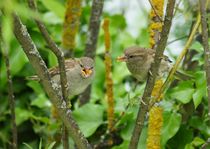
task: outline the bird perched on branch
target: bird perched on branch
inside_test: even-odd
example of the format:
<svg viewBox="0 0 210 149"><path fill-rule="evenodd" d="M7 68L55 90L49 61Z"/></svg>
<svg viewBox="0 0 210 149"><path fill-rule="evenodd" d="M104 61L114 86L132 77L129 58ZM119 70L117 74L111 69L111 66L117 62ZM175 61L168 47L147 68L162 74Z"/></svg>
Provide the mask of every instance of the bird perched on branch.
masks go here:
<svg viewBox="0 0 210 149"><path fill-rule="evenodd" d="M127 68L136 79L141 82L145 81L148 75L151 65L154 61L155 51L154 49L138 47L139 46L133 46L125 49L124 54L124 55L117 58L117 60L122 62L126 62ZM159 71L158 73L158 77L162 77L164 73L169 72L170 68L171 68L170 65L171 62L168 57L164 55L162 58L160 65Z"/></svg>
<svg viewBox="0 0 210 149"><path fill-rule="evenodd" d="M78 58L65 60L65 67L68 85L67 89L68 91L69 96L71 97L75 95L77 95L83 92L91 83L94 77L95 72L94 65L94 60L88 57L80 57L82 58ZM59 68L57 65L56 67L50 68L49 71L51 77L54 83L60 85L60 75ZM26 78L29 80L33 80L40 81L40 78L37 76L33 76Z"/></svg>

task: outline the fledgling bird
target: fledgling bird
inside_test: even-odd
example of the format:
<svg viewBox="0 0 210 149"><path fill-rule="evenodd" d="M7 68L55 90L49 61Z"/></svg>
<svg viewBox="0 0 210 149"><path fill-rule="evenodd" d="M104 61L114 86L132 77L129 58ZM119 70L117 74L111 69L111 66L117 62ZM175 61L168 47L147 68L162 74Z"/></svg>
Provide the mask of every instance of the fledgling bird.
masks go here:
<svg viewBox="0 0 210 149"><path fill-rule="evenodd" d="M155 51L154 49L140 47L136 46L132 46L125 49L124 54L123 56L117 58L117 60L122 62L126 62L127 67L128 69L131 73L138 81L143 82L145 81L148 75L151 65L154 61ZM171 67L170 64L171 62L168 57L164 55L161 61L159 70L158 75L158 77L162 77L167 71L168 73Z"/></svg>
<svg viewBox="0 0 210 149"><path fill-rule="evenodd" d="M92 59L88 57L83 57L79 58L69 59L65 60L65 67L68 85L68 88L67 88L69 96L70 97L77 95L81 93L90 85L93 80L95 72L93 59ZM56 67L50 68L49 71L51 77L53 81L59 85L60 85L60 77L59 68L57 65ZM27 79L31 80L35 80L39 81L41 80L37 77L39 76L32 76Z"/></svg>

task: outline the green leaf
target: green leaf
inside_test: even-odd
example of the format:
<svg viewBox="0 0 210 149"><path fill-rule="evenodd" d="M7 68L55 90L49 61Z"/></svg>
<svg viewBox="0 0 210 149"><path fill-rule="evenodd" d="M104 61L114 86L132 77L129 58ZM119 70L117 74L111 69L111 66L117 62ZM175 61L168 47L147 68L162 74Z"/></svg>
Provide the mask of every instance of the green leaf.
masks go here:
<svg viewBox="0 0 210 149"><path fill-rule="evenodd" d="M196 54L196 56L195 54L191 60L192 61L197 61L199 66L203 65L204 63L203 53L201 52L199 53Z"/></svg>
<svg viewBox="0 0 210 149"><path fill-rule="evenodd" d="M191 81L184 81L186 82L181 82L178 86L173 89L172 90L171 97L176 99L185 104L191 101L193 94L195 90L193 87L193 82Z"/></svg>
<svg viewBox="0 0 210 149"><path fill-rule="evenodd" d="M204 119L202 117L198 116L192 116L190 120L189 121L189 126L195 129L200 130L198 131L207 136L210 136L210 128L208 124L204 122Z"/></svg>
<svg viewBox="0 0 210 149"><path fill-rule="evenodd" d="M122 82L122 81L126 76L131 75L127 68L126 69L126 65L127 64L118 62L117 65L117 67L114 67L113 77L114 83L118 83Z"/></svg>
<svg viewBox="0 0 210 149"><path fill-rule="evenodd" d="M53 149L53 148L56 143L55 141L51 143L50 144L47 148L48 149Z"/></svg>
<svg viewBox="0 0 210 149"><path fill-rule="evenodd" d="M57 58L54 53L50 52L49 51L48 58L49 62L49 66L52 67L58 65Z"/></svg>
<svg viewBox="0 0 210 149"><path fill-rule="evenodd" d="M31 114L31 118L37 121L39 121L46 124L49 124L49 120L50 122L49 117L39 116L37 116L33 114L32 116Z"/></svg>
<svg viewBox="0 0 210 149"><path fill-rule="evenodd" d="M10 67L12 68L10 68L12 76L19 74L21 74L20 72L28 60L24 53L22 49L18 49L14 52L13 52L9 59L10 61ZM6 68L4 64L3 66L2 64L1 69L2 74L0 76L1 82L1 86L5 87L4 86L5 84L7 79L5 78L7 77L6 74Z"/></svg>
<svg viewBox="0 0 210 149"><path fill-rule="evenodd" d="M206 142L202 139L198 137L195 137L193 141L192 142L193 146L197 146L196 147L200 146Z"/></svg>
<svg viewBox="0 0 210 149"><path fill-rule="evenodd" d="M148 133L147 135L148 129L149 128L144 127L141 134L138 146L139 149L146 149L146 144L147 146L146 142L147 143L146 139L147 140Z"/></svg>
<svg viewBox="0 0 210 149"><path fill-rule="evenodd" d="M195 149L191 143L189 144L187 144L184 149Z"/></svg>
<svg viewBox="0 0 210 149"><path fill-rule="evenodd" d="M168 112L164 112L163 116L164 118L163 126L161 134L162 138L161 139L161 146L165 146L165 145L169 139L173 137L176 134L180 127L181 121L181 115L178 113L172 112L174 113Z"/></svg>
<svg viewBox="0 0 210 149"><path fill-rule="evenodd" d="M136 39L138 44L144 47L148 47L149 45L149 34L148 29L146 26L144 29L143 27L138 37L145 37L143 38L138 38Z"/></svg>
<svg viewBox="0 0 210 149"><path fill-rule="evenodd" d="M39 82L35 81L29 81L31 82L27 82L27 86L31 87L37 95L40 94L44 94L44 92Z"/></svg>
<svg viewBox="0 0 210 149"><path fill-rule="evenodd" d="M196 80L195 82L196 86L196 90L194 94L193 95L193 101L195 108L196 109L201 102L203 97L205 97L207 92L206 89L206 81L205 72L203 71L198 71L200 72L196 72L195 76Z"/></svg>
<svg viewBox="0 0 210 149"><path fill-rule="evenodd" d="M170 146L171 148L178 149L182 149L184 148L186 144L190 143L193 139L193 130L188 128L190 127L186 125L181 125L178 131L175 136L174 136L169 140L165 146ZM164 137L163 135L162 137ZM178 142L180 143L177 143Z"/></svg>
<svg viewBox="0 0 210 149"><path fill-rule="evenodd" d="M73 115L76 120L77 121L80 128L83 133L84 133L85 137L88 137L92 135L96 130L103 122L103 116L104 108L102 106L90 103L79 108L74 111L73 110Z"/></svg>
<svg viewBox="0 0 210 149"><path fill-rule="evenodd" d="M23 143L27 148L32 149L33 149L31 146L24 142Z"/></svg>
<svg viewBox="0 0 210 149"><path fill-rule="evenodd" d="M42 139L41 137L39 145L39 149L43 148L42 147Z"/></svg>
<svg viewBox="0 0 210 149"><path fill-rule="evenodd" d="M28 63L28 60L25 54L22 49L17 49L13 54L10 62L11 64L10 63L11 67L11 71L13 75L15 75L19 73L26 63L27 61Z"/></svg>
<svg viewBox="0 0 210 149"><path fill-rule="evenodd" d="M131 141L126 140L124 142L123 140L123 144L122 142L119 146L115 146L111 148L113 149L127 149L129 146L129 142Z"/></svg>
<svg viewBox="0 0 210 149"><path fill-rule="evenodd" d="M25 121L29 119L31 119L29 118L33 115L32 114L30 111L23 109L22 109L18 107L16 109L15 107L16 119L16 124L19 125Z"/></svg>
<svg viewBox="0 0 210 149"><path fill-rule="evenodd" d="M201 89L197 89L193 95L193 101L195 108L195 110L202 101L202 99L206 92L205 89L207 88L199 88Z"/></svg>
<svg viewBox="0 0 210 149"><path fill-rule="evenodd" d="M32 106L36 106L40 108L47 108L51 106L51 104L49 100L48 99L45 94L39 94L37 98L31 102L31 103Z"/></svg>
<svg viewBox="0 0 210 149"><path fill-rule="evenodd" d="M121 135L124 140L130 140L130 139L134 126L133 120L132 119L128 121L127 121L126 125L121 132Z"/></svg>
<svg viewBox="0 0 210 149"><path fill-rule="evenodd" d="M13 29L12 23L13 25L12 20L12 16L9 14L8 13L6 17L3 15L1 15L2 19L2 30L1 28L2 33L2 37L4 41L7 45L9 45L13 36L13 34L12 27ZM5 50L7 49L2 49ZM8 48L7 50L9 50Z"/></svg>
<svg viewBox="0 0 210 149"><path fill-rule="evenodd" d="M96 56L95 61L96 66L95 69L96 73L95 74L95 78L99 78L98 79L94 79L92 85L92 92L93 94L91 95L91 99L100 99L104 98L104 92L103 87L104 89L105 73L105 67L104 63L100 57Z"/></svg>
<svg viewBox="0 0 210 149"><path fill-rule="evenodd" d="M191 45L191 49L194 49L200 53L201 51L203 54L203 47L200 42L196 41L192 43L194 44Z"/></svg>
<svg viewBox="0 0 210 149"><path fill-rule="evenodd" d="M57 1L51 0L40 0L47 9L55 13L56 15L62 19L64 18L64 14L65 8L62 4Z"/></svg>
<svg viewBox="0 0 210 149"><path fill-rule="evenodd" d="M116 28L119 29L125 29L126 25L126 21L123 15L114 15L110 17L111 23L112 24L109 26L113 26L116 30Z"/></svg>
<svg viewBox="0 0 210 149"><path fill-rule="evenodd" d="M203 71L199 71L195 73L196 82L195 80L196 86L197 88L204 87L206 87L206 81L205 72Z"/></svg>
<svg viewBox="0 0 210 149"><path fill-rule="evenodd" d="M63 23L63 19L57 16L55 13L51 12L45 12L47 13L43 14L43 21L47 24L55 25L58 24L62 24Z"/></svg>

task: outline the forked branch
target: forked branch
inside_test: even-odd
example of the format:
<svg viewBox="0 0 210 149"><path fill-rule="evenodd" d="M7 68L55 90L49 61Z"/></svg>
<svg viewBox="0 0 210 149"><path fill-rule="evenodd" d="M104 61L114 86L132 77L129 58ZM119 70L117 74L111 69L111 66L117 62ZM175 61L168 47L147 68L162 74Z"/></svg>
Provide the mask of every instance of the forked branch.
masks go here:
<svg viewBox="0 0 210 149"><path fill-rule="evenodd" d="M58 113L67 128L73 139L78 148L83 149L90 149L91 147L87 140L82 133L72 116L72 111L67 108L67 104L63 99L58 93L60 90L59 86L52 82L47 68L45 63L41 57L26 28L22 23L20 19L17 15L14 15L14 33L18 41L22 47L30 62L34 68L37 74L41 80L41 82L49 98L58 111Z"/></svg>

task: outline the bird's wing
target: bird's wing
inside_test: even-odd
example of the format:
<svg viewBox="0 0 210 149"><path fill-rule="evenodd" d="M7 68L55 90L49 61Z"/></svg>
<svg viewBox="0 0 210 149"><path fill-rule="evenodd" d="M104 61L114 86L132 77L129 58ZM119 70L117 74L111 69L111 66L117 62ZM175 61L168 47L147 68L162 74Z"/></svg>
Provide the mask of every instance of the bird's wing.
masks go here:
<svg viewBox="0 0 210 149"><path fill-rule="evenodd" d="M153 49L148 48L147 50L150 56L151 54L154 58L155 54L155 50ZM169 58L169 57L165 55L164 54L162 58L165 62L166 61L171 63L172 62Z"/></svg>
<svg viewBox="0 0 210 149"><path fill-rule="evenodd" d="M150 55L154 56L155 54L155 50L150 48L144 48L144 51Z"/></svg>
<svg viewBox="0 0 210 149"><path fill-rule="evenodd" d="M66 60L65 61L65 70L67 71L74 68L75 67L77 62L76 61L75 59L68 59ZM49 69L49 72L51 76L52 77L58 74L60 74L59 67L57 66L55 67L53 67Z"/></svg>
<svg viewBox="0 0 210 149"><path fill-rule="evenodd" d="M65 70L67 71L74 68L76 65L77 64L77 60L75 59L68 59L66 60L65 61ZM56 66L54 67L53 67L49 69L49 74L50 72L51 77L53 77L58 74L60 74L59 68L60 67ZM26 80L29 80L40 81L40 78L36 75L32 76L26 77Z"/></svg>

